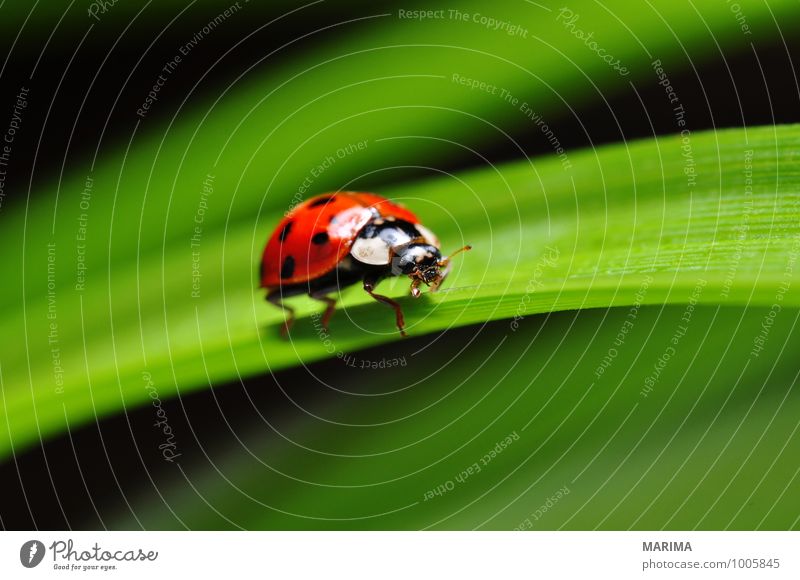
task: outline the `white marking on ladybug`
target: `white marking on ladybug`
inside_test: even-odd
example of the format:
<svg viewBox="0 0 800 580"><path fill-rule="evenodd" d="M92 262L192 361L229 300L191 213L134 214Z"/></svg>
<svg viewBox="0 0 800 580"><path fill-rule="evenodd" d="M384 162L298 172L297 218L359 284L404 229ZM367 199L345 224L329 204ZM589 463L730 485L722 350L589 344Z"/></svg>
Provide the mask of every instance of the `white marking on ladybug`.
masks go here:
<svg viewBox="0 0 800 580"><path fill-rule="evenodd" d="M414 226L421 235L425 238L426 242L434 246L438 249L440 249L440 244L438 239L433 232L424 226L420 224L415 224Z"/></svg>
<svg viewBox="0 0 800 580"><path fill-rule="evenodd" d="M353 243L351 247L351 255L357 260L363 263L373 265L385 265L390 263L390 245L385 241L379 237L373 238L357 238Z"/></svg>
<svg viewBox="0 0 800 580"><path fill-rule="evenodd" d="M413 258L413 260L416 264L420 264L424 259L430 259L434 256L422 246L413 246L408 248L405 255L409 258Z"/></svg>

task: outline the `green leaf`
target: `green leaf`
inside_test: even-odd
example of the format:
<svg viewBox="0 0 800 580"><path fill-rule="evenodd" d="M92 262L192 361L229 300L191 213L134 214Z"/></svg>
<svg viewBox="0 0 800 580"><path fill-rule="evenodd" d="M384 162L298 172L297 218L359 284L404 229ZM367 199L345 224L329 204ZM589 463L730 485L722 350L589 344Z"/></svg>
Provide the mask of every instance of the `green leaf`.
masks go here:
<svg viewBox="0 0 800 580"><path fill-rule="evenodd" d="M800 177L792 170L797 158L800 128L794 126L713 132L612 146L569 155L569 169L558 157L463 173L456 179L437 179L385 192L415 209L450 248L469 242L476 248L458 261L444 291L420 300L402 299L410 333L414 335L501 318L522 317L541 312L645 303L692 303L770 305L779 298L785 308L800 306L800 294L785 290L795 274L791 267L800 247ZM31 392L4 388L4 402L13 432L23 438L40 424L53 424L67 411L72 422L144 401L147 394L141 374L149 373L162 398L240 376L263 373L398 339L390 312L355 288L346 289L328 340L309 315L319 307L299 299L303 315L288 342L277 332L283 314L265 303L257 288L256 268L263 238L250 227L204 238L202 256L204 271L199 298L191 299L191 277L168 276L164 296L134 296L140 310L113 319L112 340L80 344L91 370L90 383L69 382L62 393L37 388L35 414L31 409ZM191 263L191 248L169 249L160 260L127 272L132 289L162 277L161 268L177 271ZM384 291L400 297L407 291L407 281L397 279L385 284ZM51 367L33 368L35 385L46 384ZM93 305L80 299L79 316L91 317ZM137 356L142 345L147 353L146 361ZM168 338L160 333L166 323Z"/></svg>

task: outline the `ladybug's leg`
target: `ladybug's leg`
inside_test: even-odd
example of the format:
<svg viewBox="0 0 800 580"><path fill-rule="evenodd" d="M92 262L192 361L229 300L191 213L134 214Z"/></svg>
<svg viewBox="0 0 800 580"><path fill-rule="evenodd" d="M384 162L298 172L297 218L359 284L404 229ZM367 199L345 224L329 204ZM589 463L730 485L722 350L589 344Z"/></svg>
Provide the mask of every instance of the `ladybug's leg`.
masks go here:
<svg viewBox="0 0 800 580"><path fill-rule="evenodd" d="M288 314L284 325L282 329L282 335L286 337L294 322L295 318L295 309L283 303L283 295L282 290L279 288L269 292L266 297L267 301L282 309Z"/></svg>
<svg viewBox="0 0 800 580"><path fill-rule="evenodd" d="M379 279L372 277L366 277L363 282L363 289L376 300L390 306L394 309L396 317L396 324L402 336L407 336L404 327L404 319L402 309L400 304L394 300L386 296L374 293L374 289L379 280Z"/></svg>
<svg viewBox="0 0 800 580"><path fill-rule="evenodd" d="M445 261L445 263L441 271L440 277L430 286L430 292L434 293L437 292L447 277L451 269L449 259Z"/></svg>
<svg viewBox="0 0 800 580"><path fill-rule="evenodd" d="M325 292L316 291L309 294L310 297L314 299L326 303L326 308L323 314L321 322L322 326L325 330L328 330L329 322L335 310L336 304L336 299L327 296Z"/></svg>

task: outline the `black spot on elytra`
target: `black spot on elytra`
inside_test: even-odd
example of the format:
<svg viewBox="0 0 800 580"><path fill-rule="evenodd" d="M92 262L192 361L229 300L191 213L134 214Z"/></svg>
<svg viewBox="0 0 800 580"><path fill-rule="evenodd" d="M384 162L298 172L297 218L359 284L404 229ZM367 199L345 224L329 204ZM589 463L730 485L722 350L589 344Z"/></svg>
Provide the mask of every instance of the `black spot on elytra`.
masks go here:
<svg viewBox="0 0 800 580"><path fill-rule="evenodd" d="M289 278L293 275L295 268L295 259L291 256L287 256L283 262L280 274L281 278Z"/></svg>
<svg viewBox="0 0 800 580"><path fill-rule="evenodd" d="M319 232L314 234L312 238L312 243L318 245L322 245L328 243L329 239L329 235L325 232Z"/></svg>
<svg viewBox="0 0 800 580"><path fill-rule="evenodd" d="M310 203L309 207L316 207L327 204L329 202L334 199L334 196L325 196L317 199L316 199Z"/></svg>
<svg viewBox="0 0 800 580"><path fill-rule="evenodd" d="M293 221L288 221L284 226L281 231L279 235L279 240L281 243L285 241L288 235L291 230L293 225Z"/></svg>

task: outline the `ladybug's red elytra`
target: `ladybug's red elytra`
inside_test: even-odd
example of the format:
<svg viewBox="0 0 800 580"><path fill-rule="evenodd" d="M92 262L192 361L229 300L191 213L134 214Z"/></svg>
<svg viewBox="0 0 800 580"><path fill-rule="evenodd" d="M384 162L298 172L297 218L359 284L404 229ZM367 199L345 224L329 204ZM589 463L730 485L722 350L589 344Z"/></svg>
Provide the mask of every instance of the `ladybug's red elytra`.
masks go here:
<svg viewBox="0 0 800 580"><path fill-rule="evenodd" d="M287 312L284 332L288 332L294 320L294 309L283 302L284 298L305 294L326 304L321 324L326 328L335 309L336 299L328 295L339 289L361 281L366 292L376 300L392 307L395 311L397 328L405 337L403 313L400 304L392 299L374 292L376 285L385 277L407 274L412 280L410 290L412 296L419 297L422 283L436 291L447 276L451 257L442 257L437 237L421 224L418 218L407 209L376 194L356 192L337 192L316 196L295 207L278 225L265 247L260 270L261 287L267 290L267 300ZM467 245L453 254L470 249Z"/></svg>

